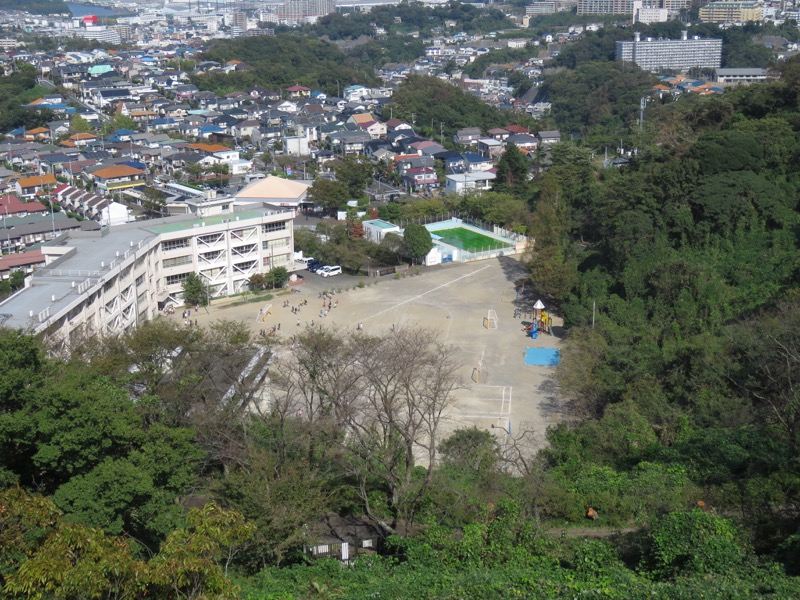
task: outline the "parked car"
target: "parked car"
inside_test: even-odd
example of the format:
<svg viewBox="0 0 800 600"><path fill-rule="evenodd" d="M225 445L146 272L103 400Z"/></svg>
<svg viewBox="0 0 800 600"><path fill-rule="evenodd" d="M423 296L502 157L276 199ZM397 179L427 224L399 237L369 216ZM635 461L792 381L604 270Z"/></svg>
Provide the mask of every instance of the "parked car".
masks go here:
<svg viewBox="0 0 800 600"><path fill-rule="evenodd" d="M322 266L321 262L317 260L311 260L313 261L308 262L306 266L307 270L309 271L314 272Z"/></svg>
<svg viewBox="0 0 800 600"><path fill-rule="evenodd" d="M321 266L316 269L315 273L320 275L324 272L328 270L331 266L329 265L323 265L325 266Z"/></svg>
<svg viewBox="0 0 800 600"><path fill-rule="evenodd" d="M311 257L304 257L296 259L296 263L297 262L303 263L307 265L312 262L318 262L315 258Z"/></svg>
<svg viewBox="0 0 800 600"><path fill-rule="evenodd" d="M329 266L319 274L324 277L328 277L337 275L342 274L342 268L339 266Z"/></svg>

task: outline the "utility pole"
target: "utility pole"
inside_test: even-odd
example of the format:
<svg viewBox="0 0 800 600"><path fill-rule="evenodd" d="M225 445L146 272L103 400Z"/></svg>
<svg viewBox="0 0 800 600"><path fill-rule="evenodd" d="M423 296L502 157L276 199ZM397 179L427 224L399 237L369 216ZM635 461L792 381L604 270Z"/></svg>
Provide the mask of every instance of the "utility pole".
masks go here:
<svg viewBox="0 0 800 600"><path fill-rule="evenodd" d="M642 131L643 127L644 115L647 102L647 97L643 96L640 101L640 106L639 127L639 131Z"/></svg>

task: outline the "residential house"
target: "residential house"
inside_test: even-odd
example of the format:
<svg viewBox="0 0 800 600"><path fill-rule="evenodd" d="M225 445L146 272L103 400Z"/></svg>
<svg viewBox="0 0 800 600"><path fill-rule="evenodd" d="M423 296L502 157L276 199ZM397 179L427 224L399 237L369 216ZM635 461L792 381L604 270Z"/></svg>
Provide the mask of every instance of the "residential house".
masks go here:
<svg viewBox="0 0 800 600"><path fill-rule="evenodd" d="M491 160L478 154L470 152L467 152L463 154L464 160L464 165L466 172L472 172L487 171L493 169L493 164Z"/></svg>
<svg viewBox="0 0 800 600"><path fill-rule="evenodd" d="M478 141L483 135L479 127L469 127L458 130L453 137L454 142L461 145L469 146L476 145Z"/></svg>
<svg viewBox="0 0 800 600"><path fill-rule="evenodd" d="M405 170L403 177L403 183L408 190L412 192L420 192L433 190L438 188L440 183L434 168L430 167L413 167Z"/></svg>
<svg viewBox="0 0 800 600"><path fill-rule="evenodd" d="M422 156L415 154L408 154L406 155L398 155L394 157L395 169L399 175L404 176L409 169L422 167L435 168L435 159L430 156Z"/></svg>
<svg viewBox="0 0 800 600"><path fill-rule="evenodd" d="M145 171L126 165L116 165L95 171L92 175L99 189L108 192L145 185Z"/></svg>
<svg viewBox="0 0 800 600"><path fill-rule="evenodd" d="M25 131L24 135L24 139L30 141L42 141L49 140L51 133L49 129L45 127L38 127Z"/></svg>
<svg viewBox="0 0 800 600"><path fill-rule="evenodd" d="M387 132L392 132L400 130L411 130L413 134L413 127L406 122L395 118L391 118L386 121Z"/></svg>
<svg viewBox="0 0 800 600"><path fill-rule="evenodd" d="M41 250L30 250L32 251L5 255L0 258L0 279L8 279L15 271L23 271L26 275L31 273L37 268L45 265L46 261L45 256ZM8 242L4 237L0 242L5 247Z"/></svg>
<svg viewBox="0 0 800 600"><path fill-rule="evenodd" d="M15 185L17 195L27 198L31 198L44 191L50 186L57 186L57 181L52 173L48 174L33 176L18 180Z"/></svg>
<svg viewBox="0 0 800 600"><path fill-rule="evenodd" d="M369 133L372 139L377 139L386 135L387 133L387 129L386 124L378 121L374 116L369 113L357 113L351 115L346 122L354 124L360 130Z"/></svg>
<svg viewBox="0 0 800 600"><path fill-rule="evenodd" d="M64 232L74 230L91 231L100 229L100 224L90 221L80 221L76 219L67 217L62 213L56 213L52 216L48 215L37 217L26 217L24 222L14 225L8 224L0 230L0 238L5 246L20 251L26 248L52 239ZM30 219L37 219L32 223Z"/></svg>
<svg viewBox="0 0 800 600"><path fill-rule="evenodd" d="M286 91L290 98L309 98L311 95L311 89L297 84L287 88Z"/></svg>
<svg viewBox="0 0 800 600"><path fill-rule="evenodd" d="M492 160L495 159L501 155L503 150L503 143L497 139L489 138L478 139L477 146L478 153L485 158Z"/></svg>
<svg viewBox="0 0 800 600"><path fill-rule="evenodd" d="M548 145L560 142L561 140L561 136L560 132L556 130L557 131L540 131L537 133L537 137L542 145Z"/></svg>
<svg viewBox="0 0 800 600"><path fill-rule="evenodd" d="M534 135L521 133L516 133L508 136L505 141L506 145L513 144L517 146L520 149L528 152L536 150L539 144L538 138Z"/></svg>
<svg viewBox="0 0 800 600"><path fill-rule="evenodd" d="M92 143L98 141L98 137L96 135L89 133L82 132L74 134L67 139L67 141L72 143L69 145L80 148L87 146Z"/></svg>
<svg viewBox="0 0 800 600"><path fill-rule="evenodd" d="M449 174L445 176L445 191L461 194L490 190L496 177L495 173L488 171L478 171L476 172L469 172Z"/></svg>
<svg viewBox="0 0 800 600"><path fill-rule="evenodd" d="M448 150L439 144L430 140L426 140L418 142L409 145L408 150L419 153L421 155L433 156L439 153L445 152Z"/></svg>
<svg viewBox="0 0 800 600"><path fill-rule="evenodd" d="M492 139L500 141L504 141L511 133L510 131L504 128L495 128L487 130L487 136Z"/></svg>
<svg viewBox="0 0 800 600"><path fill-rule="evenodd" d="M0 196L0 215L4 218L17 216L22 217L29 215L41 214L45 214L49 211L44 205L39 202L33 201L23 201L16 196L11 194Z"/></svg>
<svg viewBox="0 0 800 600"><path fill-rule="evenodd" d="M333 149L340 154L349 155L357 155L363 152L365 144L369 142L372 138L370 134L360 131L339 131L329 135L328 138Z"/></svg>
<svg viewBox="0 0 800 600"><path fill-rule="evenodd" d="M370 89L362 85L351 85L344 88L342 96L347 102L358 101L362 101L370 97L371 95Z"/></svg>

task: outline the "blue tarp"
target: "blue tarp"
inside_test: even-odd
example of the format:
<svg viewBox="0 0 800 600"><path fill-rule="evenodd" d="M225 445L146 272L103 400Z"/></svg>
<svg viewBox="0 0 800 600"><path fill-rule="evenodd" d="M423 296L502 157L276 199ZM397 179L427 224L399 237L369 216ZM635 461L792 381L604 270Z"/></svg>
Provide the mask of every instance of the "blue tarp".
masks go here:
<svg viewBox="0 0 800 600"><path fill-rule="evenodd" d="M524 364L530 366L558 366L560 359L560 354L558 349L552 348L530 348L530 347L525 350Z"/></svg>

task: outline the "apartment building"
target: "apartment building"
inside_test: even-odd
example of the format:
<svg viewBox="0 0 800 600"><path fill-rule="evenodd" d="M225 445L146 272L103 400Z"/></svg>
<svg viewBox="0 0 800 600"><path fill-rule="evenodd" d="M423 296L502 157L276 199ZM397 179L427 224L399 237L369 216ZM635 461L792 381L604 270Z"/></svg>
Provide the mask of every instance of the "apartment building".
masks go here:
<svg viewBox="0 0 800 600"><path fill-rule="evenodd" d="M577 9L577 14L632 14L633 8L633 0L578 0Z"/></svg>
<svg viewBox="0 0 800 600"><path fill-rule="evenodd" d="M720 1L709 3L699 9L699 17L702 22L717 23L729 23L755 21L761 21L763 18L763 7L757 2L739 2Z"/></svg>
<svg viewBox="0 0 800 600"><path fill-rule="evenodd" d="M0 303L0 323L45 334L52 342L68 346L70 341L85 335L121 332L154 317L168 305L182 305L182 283L189 273L198 273L208 285L212 298L246 291L250 276L280 266L291 267L294 247L293 232L294 210L253 209L200 219L189 215L125 225L99 231L74 231L57 237L42 248L48 263L28 278L24 289Z"/></svg>
<svg viewBox="0 0 800 600"><path fill-rule="evenodd" d="M658 39L648 38L641 40L639 32L635 33L633 41L616 41L616 60L635 63L642 69L655 72L662 71L685 71L691 68L719 68L721 64L722 39L708 39L696 37L689 39L687 31L683 31L681 40Z"/></svg>
<svg viewBox="0 0 800 600"><path fill-rule="evenodd" d="M330 14L336 11L335 0L285 0L284 5L277 8L277 13L278 21L283 24L292 24L313 23L320 17Z"/></svg>

